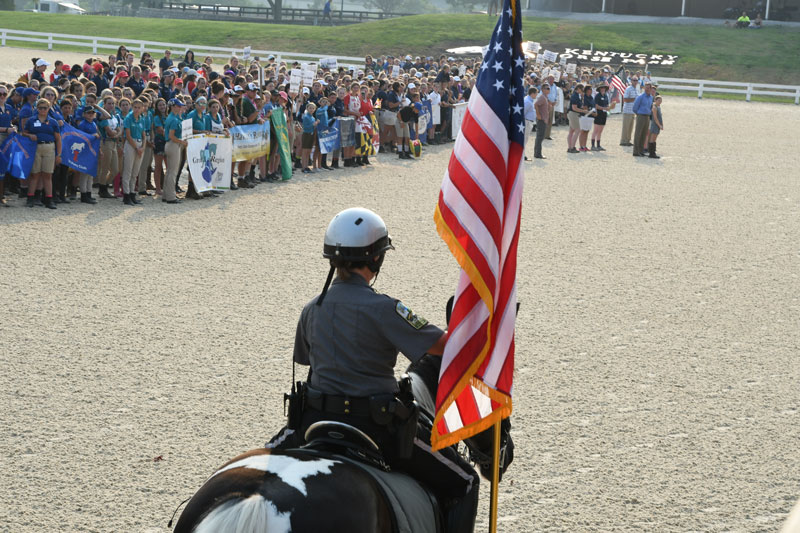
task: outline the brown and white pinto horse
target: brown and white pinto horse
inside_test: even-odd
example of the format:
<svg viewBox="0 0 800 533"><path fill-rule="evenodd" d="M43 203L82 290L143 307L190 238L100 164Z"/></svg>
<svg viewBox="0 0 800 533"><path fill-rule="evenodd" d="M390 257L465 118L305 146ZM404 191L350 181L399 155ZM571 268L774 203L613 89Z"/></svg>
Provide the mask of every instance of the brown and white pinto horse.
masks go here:
<svg viewBox="0 0 800 533"><path fill-rule="evenodd" d="M250 451L233 459L218 469L189 501L174 529L175 533L324 533L352 532L393 533L404 531L384 490L367 470L337 456L303 449L281 450L263 448ZM441 358L426 356L408 368L415 395L424 412L432 413ZM489 470L492 444L491 429L466 441L472 458L479 462L484 477ZM436 505L427 499L430 492L403 474L391 474L405 477L407 490L417 490L420 494L418 500L431 504L424 516L431 516L430 523L421 531L419 525L412 533L436 532L440 530ZM513 444L508 433L510 427L506 424L503 431L501 472L507 468L513 457Z"/></svg>

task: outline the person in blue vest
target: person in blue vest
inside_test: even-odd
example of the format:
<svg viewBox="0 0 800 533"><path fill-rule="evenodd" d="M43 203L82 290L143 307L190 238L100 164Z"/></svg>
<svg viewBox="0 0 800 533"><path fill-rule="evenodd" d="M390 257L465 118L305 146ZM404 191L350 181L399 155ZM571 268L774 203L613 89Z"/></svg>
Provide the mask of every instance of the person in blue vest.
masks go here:
<svg viewBox="0 0 800 533"><path fill-rule="evenodd" d="M83 109L83 118L76 126L77 129L95 138L100 139L101 135L95 122L97 111L94 106L85 106ZM81 195L81 203L96 204L97 200L92 197L92 186L93 176L87 173L79 172L79 188Z"/></svg>
<svg viewBox="0 0 800 533"><path fill-rule="evenodd" d="M33 197L40 184L43 188L45 196L44 205L49 209L57 209L52 194L52 186L51 177L56 164L60 164L61 142L61 137L58 124L56 120L48 116L51 105L46 99L39 99L36 103L35 107L37 114L27 119L22 133L37 143L37 147L32 169L28 180L27 201L28 208L42 203Z"/></svg>
<svg viewBox="0 0 800 533"><path fill-rule="evenodd" d="M326 22L327 20L329 24L333 25L331 14L331 0L326 0L326 1L323 8L323 12L322 23Z"/></svg>

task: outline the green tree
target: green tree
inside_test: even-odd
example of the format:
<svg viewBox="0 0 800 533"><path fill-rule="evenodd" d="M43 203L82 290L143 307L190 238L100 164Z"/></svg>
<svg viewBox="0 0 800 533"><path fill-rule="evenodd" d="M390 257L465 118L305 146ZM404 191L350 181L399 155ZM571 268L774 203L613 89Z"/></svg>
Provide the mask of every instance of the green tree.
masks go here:
<svg viewBox="0 0 800 533"><path fill-rule="evenodd" d="M14 0L0 0L0 10L5 11L14 11L15 9L15 5Z"/></svg>

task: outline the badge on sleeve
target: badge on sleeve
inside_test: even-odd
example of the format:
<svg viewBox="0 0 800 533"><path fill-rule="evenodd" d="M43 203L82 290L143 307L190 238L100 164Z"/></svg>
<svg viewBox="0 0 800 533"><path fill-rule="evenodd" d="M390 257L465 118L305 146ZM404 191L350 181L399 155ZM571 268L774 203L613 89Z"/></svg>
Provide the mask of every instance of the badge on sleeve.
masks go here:
<svg viewBox="0 0 800 533"><path fill-rule="evenodd" d="M418 330L428 324L427 320L415 314L406 306L402 302L398 300L396 306L396 313L413 327Z"/></svg>

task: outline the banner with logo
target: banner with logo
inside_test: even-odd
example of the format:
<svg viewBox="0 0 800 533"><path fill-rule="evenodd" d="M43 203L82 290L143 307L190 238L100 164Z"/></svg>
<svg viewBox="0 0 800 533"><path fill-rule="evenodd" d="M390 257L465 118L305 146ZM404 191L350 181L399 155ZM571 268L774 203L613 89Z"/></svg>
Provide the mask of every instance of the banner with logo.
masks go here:
<svg viewBox="0 0 800 533"><path fill-rule="evenodd" d="M271 116L271 121L276 133L277 149L280 156L280 161L282 180L289 180L292 176L292 169L291 150L288 133L288 129L284 112L273 112Z"/></svg>
<svg viewBox="0 0 800 533"><path fill-rule="evenodd" d="M225 190L230 188L232 163L232 142L230 137L216 134L202 134L189 137L187 149L187 163L191 177L198 193L214 189L220 189Z"/></svg>
<svg viewBox="0 0 800 533"><path fill-rule="evenodd" d="M380 146L379 128L377 122L372 114L358 118L358 129L362 131L355 133L357 140L355 154L358 156L367 156L374 155Z"/></svg>
<svg viewBox="0 0 800 533"><path fill-rule="evenodd" d="M459 131L464 118L467 106L467 103L461 103L453 105L452 120L452 137L456 138Z"/></svg>
<svg viewBox="0 0 800 533"><path fill-rule="evenodd" d="M325 154L333 152L341 147L341 142L338 119L337 118L330 127L322 124L319 125L317 130L320 149L321 154Z"/></svg>
<svg viewBox="0 0 800 533"><path fill-rule="evenodd" d="M79 172L93 176L97 175L98 164L100 145L100 139L92 135L65 124L62 129L61 134L61 162L65 165Z"/></svg>
<svg viewBox="0 0 800 533"><path fill-rule="evenodd" d="M8 171L13 177L24 180L27 179L31 172L33 166L35 153L37 148L37 143L26 136L11 133L8 137L0 146L0 173L4 174Z"/></svg>
<svg viewBox="0 0 800 533"><path fill-rule="evenodd" d="M248 161L268 154L270 142L270 125L268 120L261 124L254 124L230 128L230 133L232 141L232 153L233 161Z"/></svg>

